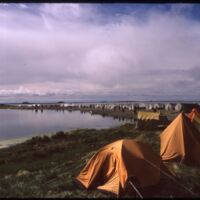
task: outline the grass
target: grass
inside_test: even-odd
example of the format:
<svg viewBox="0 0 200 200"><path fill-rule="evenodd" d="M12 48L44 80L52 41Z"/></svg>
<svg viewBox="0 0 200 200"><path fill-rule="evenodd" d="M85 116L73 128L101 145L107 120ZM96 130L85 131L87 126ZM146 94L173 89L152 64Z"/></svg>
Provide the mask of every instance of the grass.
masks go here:
<svg viewBox="0 0 200 200"><path fill-rule="evenodd" d="M59 132L52 136L35 137L23 143L4 149L0 149L0 197L15 197L22 198L39 197L84 198L103 198L114 197L110 194L106 194L96 190L82 190L77 187L73 181L87 162L96 151L103 146L119 139L129 138L139 140L150 144L155 152L159 155L159 135L161 131L139 131L135 129L133 124L126 124L119 127L108 129L103 129L99 130L93 129L79 129L69 132ZM192 191L200 195L200 173L198 168L175 163L167 164L176 174L179 182ZM170 180L164 179L159 185L154 188L155 191L151 193L150 197L191 197L191 194ZM127 195L125 197L132 197L134 196ZM25 175L20 174L22 171Z"/></svg>

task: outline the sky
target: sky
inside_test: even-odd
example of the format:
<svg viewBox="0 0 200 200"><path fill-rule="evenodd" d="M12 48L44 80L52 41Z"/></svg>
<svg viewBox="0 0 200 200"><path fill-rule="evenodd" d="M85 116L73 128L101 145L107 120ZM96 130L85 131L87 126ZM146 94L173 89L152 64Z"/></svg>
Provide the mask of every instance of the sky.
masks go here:
<svg viewBox="0 0 200 200"><path fill-rule="evenodd" d="M137 100L200 100L200 4L149 4L117 3L113 4L71 3L26 3L22 4L16 3L0 3L0 102L6 101L33 100L44 99L48 100L53 99L66 101L71 100Z"/></svg>

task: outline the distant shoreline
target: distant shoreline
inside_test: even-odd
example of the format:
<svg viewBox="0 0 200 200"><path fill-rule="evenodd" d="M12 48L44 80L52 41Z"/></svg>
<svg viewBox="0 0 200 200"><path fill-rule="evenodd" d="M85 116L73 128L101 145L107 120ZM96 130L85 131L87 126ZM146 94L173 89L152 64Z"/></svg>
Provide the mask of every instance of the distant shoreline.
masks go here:
<svg viewBox="0 0 200 200"><path fill-rule="evenodd" d="M100 103L105 104L103 103L108 104L115 103L151 103L149 102L156 103L200 103L200 100L137 100L133 101L127 100L128 101L124 100L103 101L104 100L100 101L62 101L63 100L59 101L45 102L35 101L23 101L27 104L58 104L62 103L77 104L93 104L97 103L96 104ZM6 105L10 105L21 104L24 102L20 102L16 101L18 102L0 102L0 105L4 104Z"/></svg>

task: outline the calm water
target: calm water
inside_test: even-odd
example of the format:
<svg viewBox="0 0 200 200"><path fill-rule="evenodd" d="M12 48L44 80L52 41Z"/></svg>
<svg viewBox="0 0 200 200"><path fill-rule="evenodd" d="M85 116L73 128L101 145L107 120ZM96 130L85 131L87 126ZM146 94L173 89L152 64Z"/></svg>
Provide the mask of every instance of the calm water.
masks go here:
<svg viewBox="0 0 200 200"><path fill-rule="evenodd" d="M18 110L0 109L0 140L13 139L23 137L29 137L38 135L50 132L54 132L62 130L65 131L80 128L107 128L117 126L131 121L120 121L111 117L103 117L99 115L92 115L89 113L82 113L78 111L71 112L67 111L61 111L47 110L35 112L34 110Z"/></svg>

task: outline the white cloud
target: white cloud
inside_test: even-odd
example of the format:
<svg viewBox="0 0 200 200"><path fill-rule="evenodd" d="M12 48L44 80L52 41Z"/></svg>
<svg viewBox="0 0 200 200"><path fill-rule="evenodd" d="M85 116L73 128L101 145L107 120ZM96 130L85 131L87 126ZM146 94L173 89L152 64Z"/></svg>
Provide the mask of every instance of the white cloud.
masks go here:
<svg viewBox="0 0 200 200"><path fill-rule="evenodd" d="M24 9L28 8L29 7L25 4L17 4L18 7Z"/></svg>
<svg viewBox="0 0 200 200"><path fill-rule="evenodd" d="M8 7L10 5L7 3L1 3L0 6L4 7Z"/></svg>
<svg viewBox="0 0 200 200"><path fill-rule="evenodd" d="M183 9L191 9L191 7L186 8L184 5L174 7L168 12L163 13L159 11L153 10L148 13L147 20L141 23L134 13L127 15L120 14L117 19L115 17L107 19L102 13L99 13L96 5L82 4L42 4L35 7L35 10L30 12L30 5L21 5L21 10L15 9L10 10L3 9L0 15L0 59L2 62L0 68L0 94L18 94L22 93L31 94L31 93L44 94L52 92L57 94L59 93L96 95L105 94L121 94L125 95L129 93L132 95L147 94L153 96L158 94L163 95L174 95L178 92L183 96L188 93L192 94L192 89L196 89L199 85L195 71L200 71L200 63L199 59L200 45L200 22L192 20L184 16ZM193 82L188 85L181 87L179 83L183 80L188 80ZM185 73L176 73L176 70L183 70ZM155 72L167 72L157 75ZM23 88L19 87L23 84Z"/></svg>
<svg viewBox="0 0 200 200"><path fill-rule="evenodd" d="M17 89L4 89L0 90L0 96L20 95L46 95L46 94L39 91L33 91L33 90L31 91L23 86L21 86Z"/></svg>

